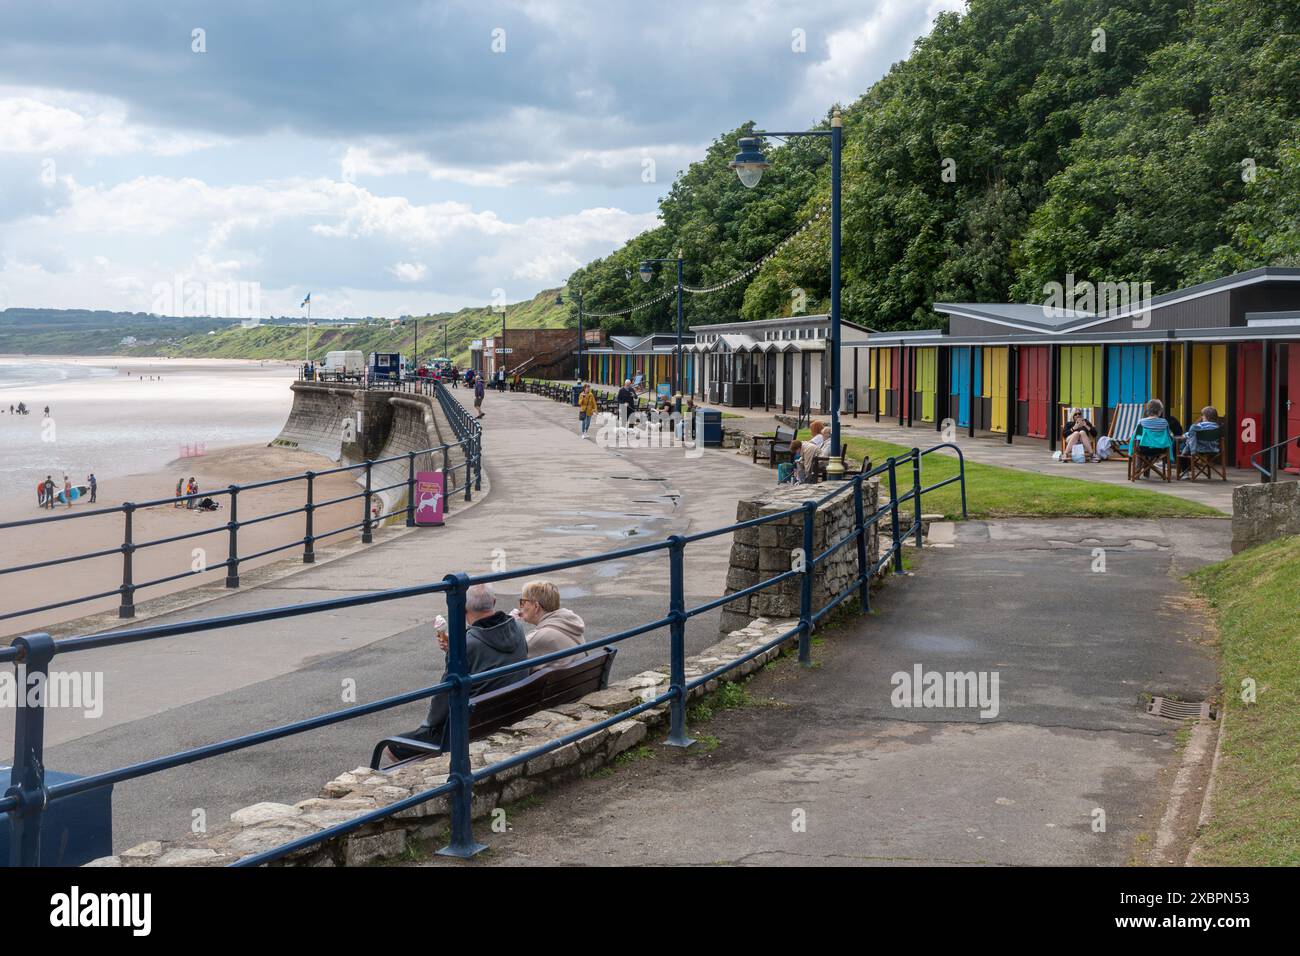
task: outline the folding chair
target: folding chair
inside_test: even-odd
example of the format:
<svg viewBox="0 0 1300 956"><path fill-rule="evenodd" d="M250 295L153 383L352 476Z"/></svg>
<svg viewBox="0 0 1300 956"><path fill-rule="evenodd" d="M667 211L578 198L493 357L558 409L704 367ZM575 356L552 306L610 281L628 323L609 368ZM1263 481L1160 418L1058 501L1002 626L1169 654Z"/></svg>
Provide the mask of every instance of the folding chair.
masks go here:
<svg viewBox="0 0 1300 956"><path fill-rule="evenodd" d="M1147 431L1139 426L1130 441L1128 450L1129 458L1129 481L1135 481L1139 478L1151 477L1153 471L1166 482L1172 481L1175 459L1172 437L1167 429ZM1142 441L1144 437L1151 440Z"/></svg>
<svg viewBox="0 0 1300 956"><path fill-rule="evenodd" d="M1217 443L1219 449L1213 452L1205 451L1197 451L1185 456L1187 460L1187 480L1194 480L1201 476L1211 480L1217 472L1222 481L1227 481L1225 444L1222 440L1222 428L1217 427L1210 429L1194 430L1198 446L1202 443Z"/></svg>
<svg viewBox="0 0 1300 956"><path fill-rule="evenodd" d="M1138 423L1142 416L1143 406L1137 403L1117 404L1110 418L1108 436L1111 440L1111 453L1121 459L1128 459L1128 445L1136 431Z"/></svg>

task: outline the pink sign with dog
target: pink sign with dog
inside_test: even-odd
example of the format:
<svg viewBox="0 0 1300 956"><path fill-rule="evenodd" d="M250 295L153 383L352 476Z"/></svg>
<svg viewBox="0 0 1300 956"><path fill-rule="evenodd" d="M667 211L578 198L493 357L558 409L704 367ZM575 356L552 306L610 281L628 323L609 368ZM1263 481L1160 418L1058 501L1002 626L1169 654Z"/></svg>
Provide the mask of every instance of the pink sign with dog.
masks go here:
<svg viewBox="0 0 1300 956"><path fill-rule="evenodd" d="M414 518L416 525L441 526L444 522L445 481L443 471L422 471L416 473L416 500Z"/></svg>

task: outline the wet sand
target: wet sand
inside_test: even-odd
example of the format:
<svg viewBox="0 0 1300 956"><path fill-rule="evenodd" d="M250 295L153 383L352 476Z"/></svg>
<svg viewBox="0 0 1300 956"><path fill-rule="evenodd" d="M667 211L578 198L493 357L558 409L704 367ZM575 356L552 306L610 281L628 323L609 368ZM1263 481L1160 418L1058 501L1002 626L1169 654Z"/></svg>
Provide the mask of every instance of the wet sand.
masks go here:
<svg viewBox="0 0 1300 956"><path fill-rule="evenodd" d="M115 548L112 554L58 566L0 575L0 615L86 595L113 591L109 596L67 607L0 621L0 635L27 632L92 613L115 609L120 604L119 588L123 580L124 515L116 512L0 530L0 569ZM34 488L29 501L0 505L0 522L84 513L129 501L142 502L173 496L177 478L195 476L200 492L337 467L326 458L304 452L261 446L244 446L174 462L160 472L101 481L96 504L77 502L70 508L58 504L53 511L37 509ZM229 495L212 494L221 510L212 513L164 504L137 510L133 517L133 580L137 585L172 575L185 575L176 581L136 590L136 603L198 585L225 580L225 567L192 573L224 562L229 554ZM240 522L301 507L306 499L304 480L239 493L238 510ZM301 512L239 528L239 555L249 555L303 538L306 520ZM362 519L363 501L359 499L317 509L314 519L316 538ZM348 473L315 479L314 498L317 503L355 494L360 489ZM241 562L241 571L281 559L302 557L301 543L261 558ZM326 537L318 547L357 539L359 530ZM197 531L210 531L200 536L146 547L145 543Z"/></svg>
<svg viewBox="0 0 1300 956"><path fill-rule="evenodd" d="M266 446L278 433L292 405L293 364L234 360L0 356L31 382L0 390L0 522L83 513L124 503L172 498L178 478L195 476L202 491L334 468L335 462L304 452ZM118 607L123 576L124 516L118 512L0 530L0 570L103 550L110 554L52 567L0 575L0 616L95 593L107 596L68 607L0 620L0 636L26 632ZM178 580L137 589L135 603L202 584L224 581L225 567L195 572L225 562L229 553L229 496L214 495L222 510L209 512L163 505L138 510L133 517L133 580L136 585L179 574ZM305 535L305 518L299 513L242 527L237 534L240 556L287 544ZM305 481L240 493L238 511L240 522L301 507L305 500ZM34 484L49 473L61 491L65 474L79 486L93 470L99 482L96 505L84 499L48 512L38 508ZM316 537L362 519L360 499L317 510L314 521ZM349 474L316 480L316 502L352 495L359 490ZM302 554L298 545L240 564L242 570ZM205 529L204 535L144 548L145 543ZM9 416L8 405L21 399L34 411L26 417ZM356 539L358 530L327 537L322 546ZM52 439L42 413L46 403L51 407ZM177 457L197 445L205 451L200 457Z"/></svg>

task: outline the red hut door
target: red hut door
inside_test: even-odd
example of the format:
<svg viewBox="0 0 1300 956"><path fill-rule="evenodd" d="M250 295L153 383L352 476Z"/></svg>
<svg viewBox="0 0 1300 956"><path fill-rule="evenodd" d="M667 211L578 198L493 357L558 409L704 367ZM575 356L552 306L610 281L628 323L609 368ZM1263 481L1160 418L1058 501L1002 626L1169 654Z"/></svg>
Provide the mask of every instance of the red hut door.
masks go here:
<svg viewBox="0 0 1300 956"><path fill-rule="evenodd" d="M1288 359L1285 385L1286 411L1286 431L1283 437L1292 438L1300 435L1300 342L1291 342L1286 345ZM1287 470L1292 472L1300 470L1300 448L1294 440L1288 446L1286 461Z"/></svg>
<svg viewBox="0 0 1300 956"><path fill-rule="evenodd" d="M1232 424L1236 427L1237 468L1250 468L1250 457L1264 447L1263 423L1262 368L1262 345L1258 343L1241 343L1238 347L1237 401L1238 420Z"/></svg>
<svg viewBox="0 0 1300 956"><path fill-rule="evenodd" d="M1027 402L1028 437L1047 438L1048 393L1048 349L1045 345L1019 348L1018 400Z"/></svg>

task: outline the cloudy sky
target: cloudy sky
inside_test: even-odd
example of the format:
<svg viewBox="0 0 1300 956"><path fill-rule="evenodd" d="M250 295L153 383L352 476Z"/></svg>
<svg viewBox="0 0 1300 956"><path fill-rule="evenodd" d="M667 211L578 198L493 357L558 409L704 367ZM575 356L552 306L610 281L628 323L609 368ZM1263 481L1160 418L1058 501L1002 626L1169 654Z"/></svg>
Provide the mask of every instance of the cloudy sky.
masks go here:
<svg viewBox="0 0 1300 956"><path fill-rule="evenodd" d="M166 298L177 282L258 283L261 314L294 314L308 290L317 316L420 313L488 303L499 288L511 302L527 298L656 223L657 204L679 170L700 157L712 138L750 119L770 129L801 128L821 119L832 103L852 101L908 51L942 9L962 9L961 0L698 0L474 2L182 0L0 0L0 305L182 312Z"/></svg>

